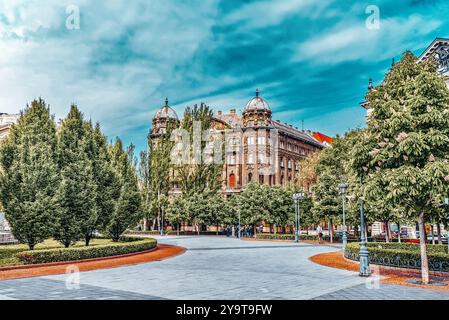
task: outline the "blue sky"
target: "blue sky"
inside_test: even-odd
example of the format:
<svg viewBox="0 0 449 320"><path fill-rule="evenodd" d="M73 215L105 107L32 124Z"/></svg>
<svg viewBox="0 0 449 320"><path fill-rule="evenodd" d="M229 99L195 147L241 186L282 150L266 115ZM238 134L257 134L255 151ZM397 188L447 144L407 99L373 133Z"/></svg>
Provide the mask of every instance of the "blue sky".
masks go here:
<svg viewBox="0 0 449 320"><path fill-rule="evenodd" d="M395 1L294 0L280 1L194 0L190 1L122 0L101 1L93 0L0 0L0 112L17 112L33 99L41 96L49 103L57 118L63 118L72 102L77 103L86 116L100 122L109 139L119 135L126 143L134 142L140 150L144 148L152 117L167 96L180 116L186 106L204 101L215 110L242 109L257 87L273 109L274 118L299 126L304 119L305 128L333 135L364 125L364 111L358 104L363 99L370 76L378 84L394 58L398 59L406 49L419 55L435 37L449 37L448 1L399 0ZM80 9L80 30L66 29L67 6L74 4ZM369 16L366 12L367 5L377 5L380 11L380 29L367 29L365 22Z"/></svg>

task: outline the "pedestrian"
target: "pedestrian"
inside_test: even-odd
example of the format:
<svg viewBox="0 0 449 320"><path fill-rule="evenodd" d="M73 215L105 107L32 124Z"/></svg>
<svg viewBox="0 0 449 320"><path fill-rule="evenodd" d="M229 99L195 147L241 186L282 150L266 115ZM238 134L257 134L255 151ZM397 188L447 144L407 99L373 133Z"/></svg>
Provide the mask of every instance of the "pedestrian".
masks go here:
<svg viewBox="0 0 449 320"><path fill-rule="evenodd" d="M323 231L321 226L319 224L316 230L318 236L318 240L320 244L321 243L323 239Z"/></svg>

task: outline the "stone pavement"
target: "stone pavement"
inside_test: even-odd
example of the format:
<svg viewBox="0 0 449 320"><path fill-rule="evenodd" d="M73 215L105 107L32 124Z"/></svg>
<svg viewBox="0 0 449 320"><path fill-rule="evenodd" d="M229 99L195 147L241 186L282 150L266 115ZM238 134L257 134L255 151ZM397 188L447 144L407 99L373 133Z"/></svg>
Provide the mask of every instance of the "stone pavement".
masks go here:
<svg viewBox="0 0 449 320"><path fill-rule="evenodd" d="M90 271L79 274L79 289L72 282L74 275L61 275L15 280L0 281L0 299L199 299L239 300L258 299L431 299L449 299L449 294L425 289L378 284L375 278L363 279L353 272L320 266L309 261L310 256L320 253L335 251L335 248L323 245L301 244L282 242L242 241L236 239L221 237L168 237L158 238L161 243L180 245L188 249L185 254L166 260L132 266Z"/></svg>

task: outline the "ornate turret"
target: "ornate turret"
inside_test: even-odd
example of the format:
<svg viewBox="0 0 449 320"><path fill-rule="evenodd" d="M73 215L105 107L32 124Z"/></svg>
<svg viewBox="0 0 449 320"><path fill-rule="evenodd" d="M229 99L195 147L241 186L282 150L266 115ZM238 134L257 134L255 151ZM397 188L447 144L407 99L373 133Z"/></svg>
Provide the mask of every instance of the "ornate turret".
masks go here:
<svg viewBox="0 0 449 320"><path fill-rule="evenodd" d="M173 121L179 122L179 119L175 111L169 106L168 102L168 98L166 98L165 103L165 105L160 108L156 113L153 119L152 126L151 135L153 136L157 136L166 132L167 125L170 120L175 120Z"/></svg>
<svg viewBox="0 0 449 320"><path fill-rule="evenodd" d="M245 107L243 113L243 123L244 127L261 126L265 126L269 125L271 120L272 112L267 101L260 97L260 92L258 88L256 91L256 96L249 101Z"/></svg>

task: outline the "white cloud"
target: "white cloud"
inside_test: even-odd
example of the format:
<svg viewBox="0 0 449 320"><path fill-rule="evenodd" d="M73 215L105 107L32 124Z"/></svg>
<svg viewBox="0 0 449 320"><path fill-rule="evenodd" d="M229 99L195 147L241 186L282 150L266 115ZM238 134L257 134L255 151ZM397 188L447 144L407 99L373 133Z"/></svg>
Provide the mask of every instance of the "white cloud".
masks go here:
<svg viewBox="0 0 449 320"><path fill-rule="evenodd" d="M362 60L369 61L376 60L381 60L394 57L401 53L401 50L414 50L419 48L420 44L417 40L418 37L427 35L435 30L441 25L440 21L431 19L418 15L412 15L405 18L390 18L382 19L380 29L376 30L370 30L365 27L365 21L346 21L330 28L298 45L296 49L295 61L311 60L315 63L331 64L335 64L347 61Z"/></svg>
<svg viewBox="0 0 449 320"><path fill-rule="evenodd" d="M253 28L266 27L279 24L284 18L291 16L302 17L300 16L315 17L321 14L326 7L334 1L332 0L322 0L318 1L314 0L290 0L286 1L260 1L252 2L244 6L238 8L228 15L224 17L224 24L238 24L242 28Z"/></svg>

